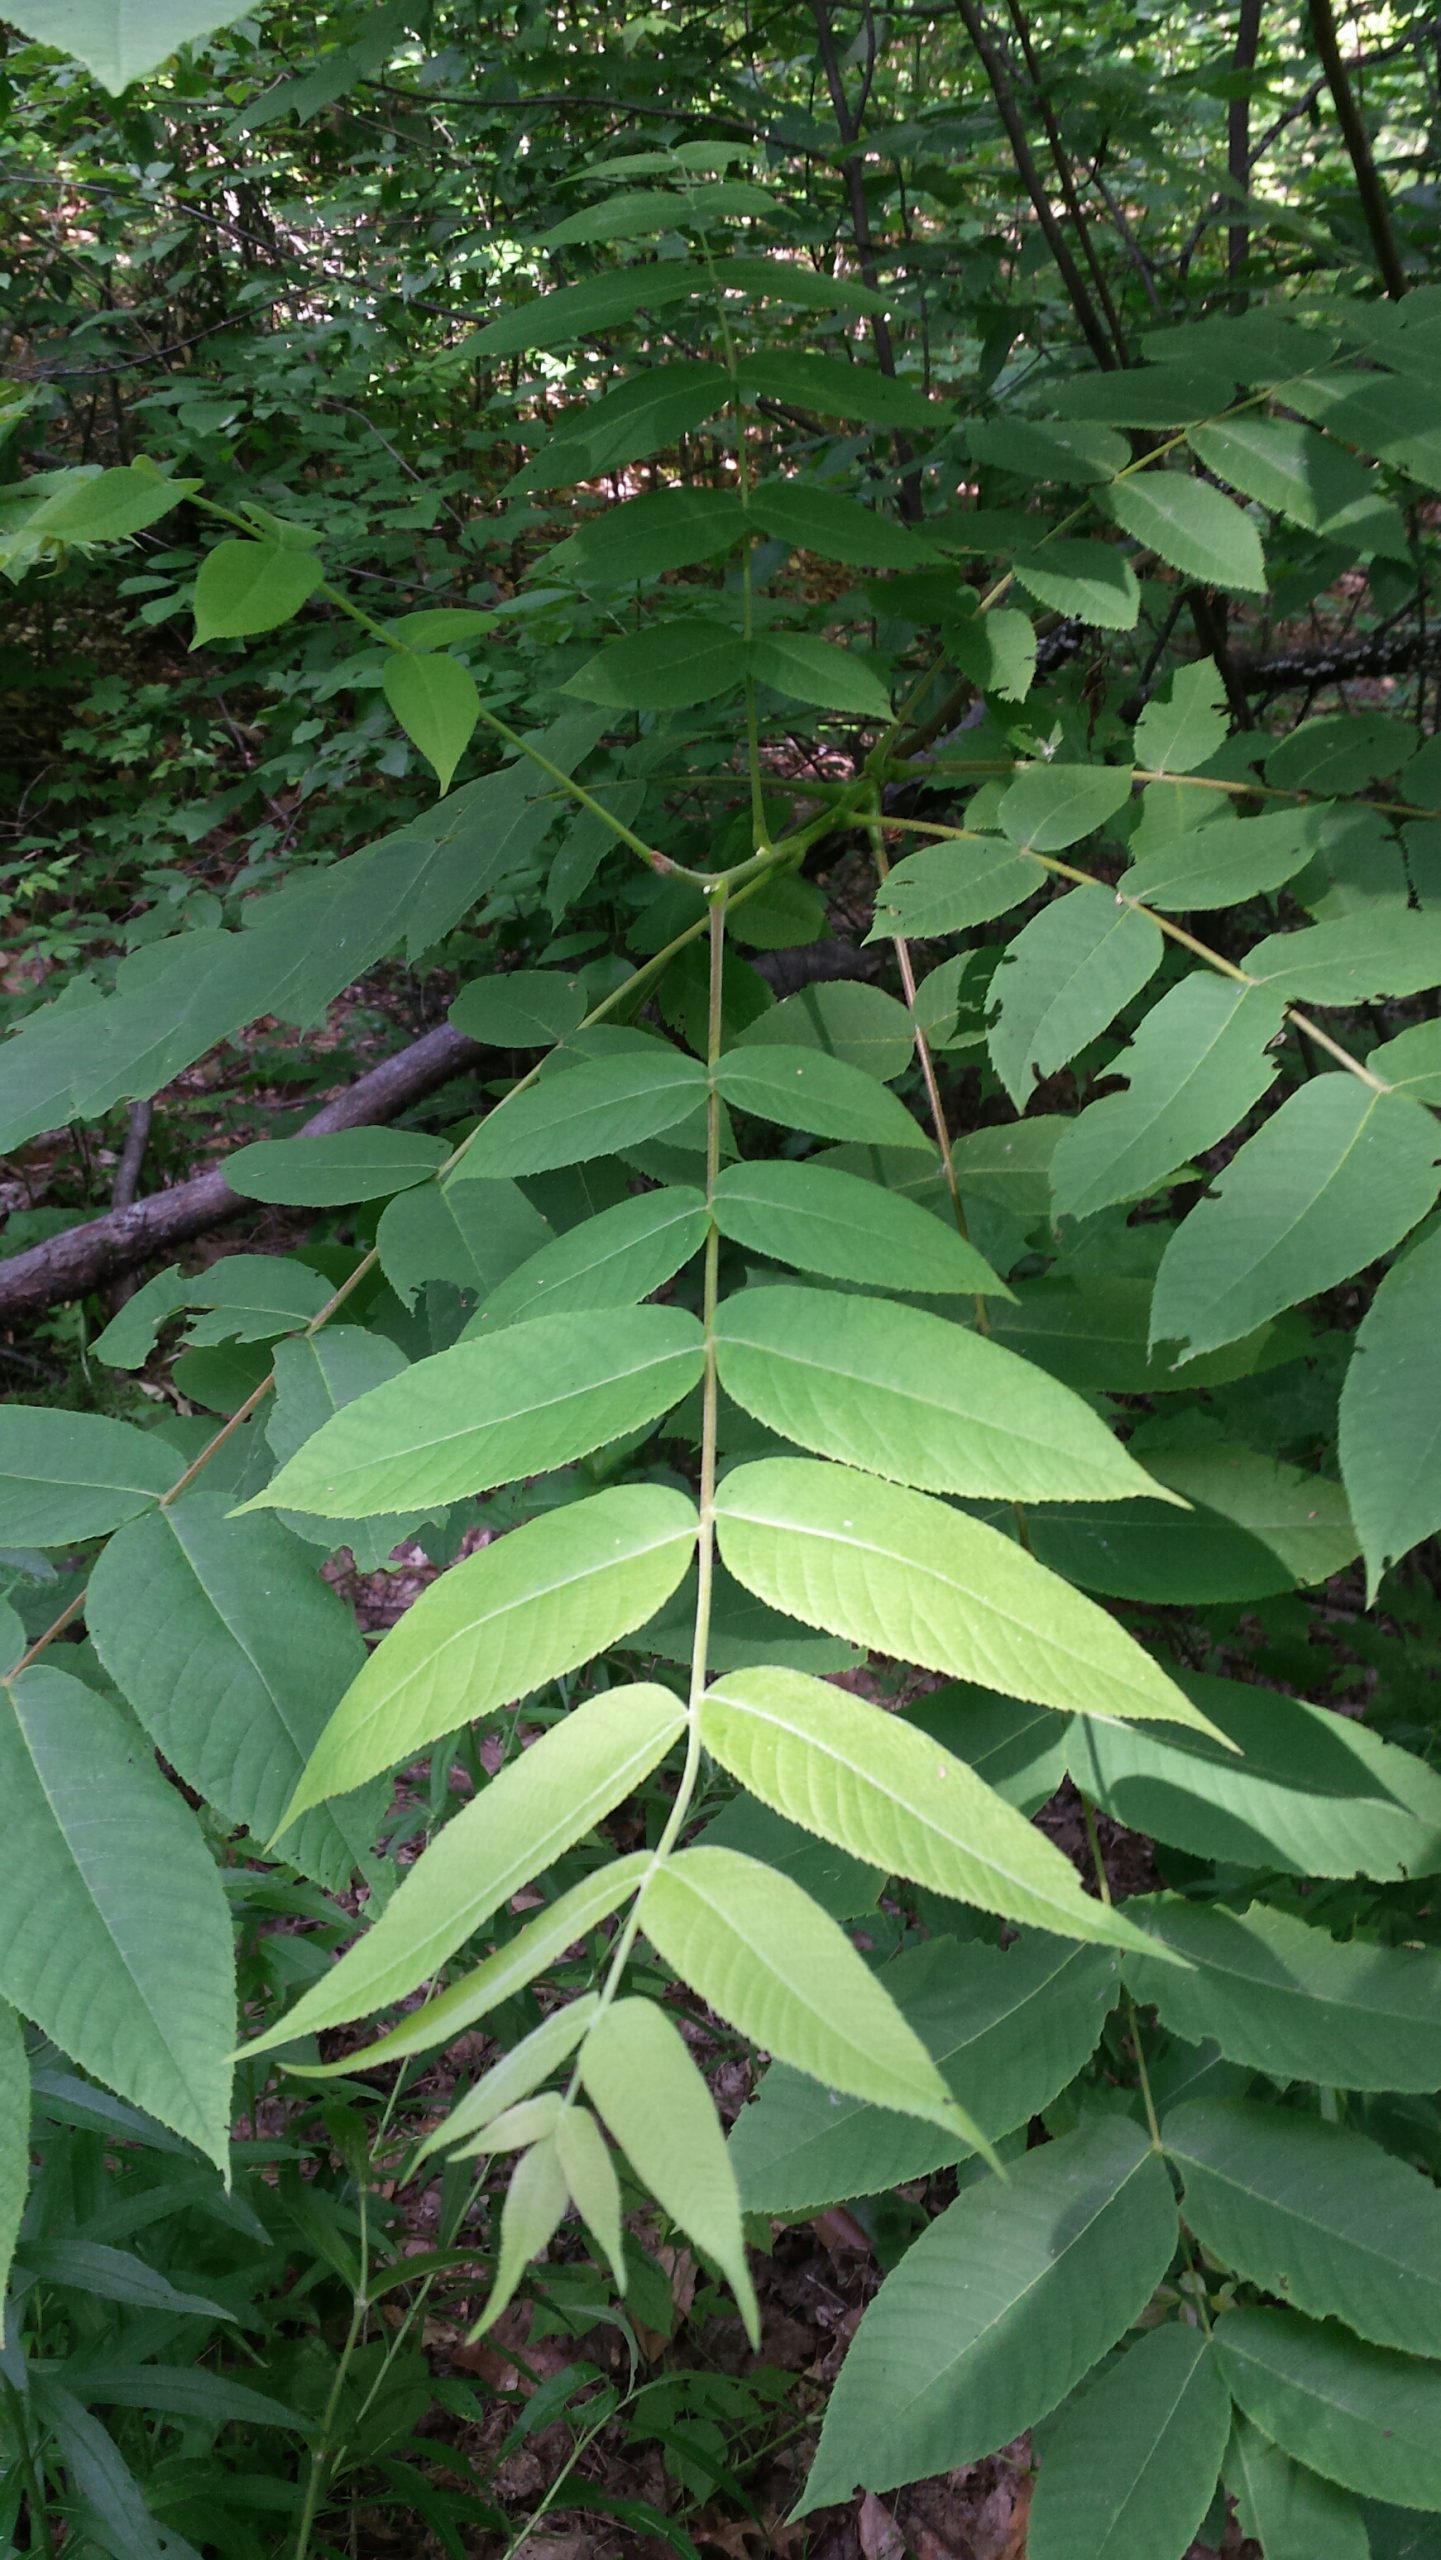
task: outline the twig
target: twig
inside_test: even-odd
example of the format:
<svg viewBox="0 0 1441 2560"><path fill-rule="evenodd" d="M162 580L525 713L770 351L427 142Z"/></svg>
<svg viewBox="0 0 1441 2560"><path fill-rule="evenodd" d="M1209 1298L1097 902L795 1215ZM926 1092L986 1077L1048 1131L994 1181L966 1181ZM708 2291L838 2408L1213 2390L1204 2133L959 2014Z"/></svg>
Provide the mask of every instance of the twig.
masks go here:
<svg viewBox="0 0 1441 2560"><path fill-rule="evenodd" d="M1227 262L1235 308L1244 308L1246 296L1240 280L1249 255L1250 232L1247 208L1250 180L1251 76L1257 63L1261 15L1261 0L1240 0L1236 40L1232 64L1233 72L1245 83L1231 100L1228 111L1228 173L1235 196L1236 213L1228 232Z"/></svg>
<svg viewBox="0 0 1441 2560"><path fill-rule="evenodd" d="M1072 305L1072 309L1100 369L1117 370L1118 359L1052 207L1029 143L1018 103L1001 52L975 0L956 0L957 8L989 82L1010 145L1015 164Z"/></svg>
<svg viewBox="0 0 1441 2560"><path fill-rule="evenodd" d="M1307 0L1312 34L1352 164L1358 191L1380 273L1388 296L1395 301L1405 297L1407 283L1394 233L1387 197L1373 158L1370 142L1341 51L1330 0Z"/></svg>

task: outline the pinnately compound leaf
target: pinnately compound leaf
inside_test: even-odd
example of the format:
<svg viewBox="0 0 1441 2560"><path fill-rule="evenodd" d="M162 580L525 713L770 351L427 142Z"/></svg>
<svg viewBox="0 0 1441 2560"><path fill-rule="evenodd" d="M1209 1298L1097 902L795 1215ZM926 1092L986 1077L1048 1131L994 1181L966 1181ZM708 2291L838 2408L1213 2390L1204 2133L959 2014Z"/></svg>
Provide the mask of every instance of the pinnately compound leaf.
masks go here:
<svg viewBox="0 0 1441 2560"><path fill-rule="evenodd" d="M835 1465L779 1458L742 1465L723 1479L716 1499L722 1557L737 1581L785 1613L896 1658L979 1682L1010 1696L1104 1718L1155 1717L1191 1724L1205 1721L1114 1620L1037 1564L1015 1543L933 1498Z"/></svg>
<svg viewBox="0 0 1441 2560"><path fill-rule="evenodd" d="M437 1970L486 1919L624 1799L654 1768L684 1726L684 1711L670 1692L650 1684L599 1692L585 1700L516 1757L446 1825L403 1880L379 1919L291 2011L248 2050L258 2052L400 2001Z"/></svg>
<svg viewBox="0 0 1441 2560"><path fill-rule="evenodd" d="M1107 2115L1013 2163L1003 2184L991 2178L970 2184L912 2245L865 2312L829 2402L818 2451L804 2494L805 2512L849 2498L858 2483L877 2491L976 2459L1009 2441L1057 2405L1143 2310L1176 2248L1177 2224L1169 2178L1137 2125Z"/></svg>
<svg viewBox="0 0 1441 2560"><path fill-rule="evenodd" d="M285 1818L287 1825L310 1805L353 1788L458 1726L526 1695L544 1682L576 1667L656 1613L683 1577L694 1546L697 1518L690 1500L670 1488L633 1483L538 1517L458 1564L431 1586L379 1644L326 1726Z"/></svg>

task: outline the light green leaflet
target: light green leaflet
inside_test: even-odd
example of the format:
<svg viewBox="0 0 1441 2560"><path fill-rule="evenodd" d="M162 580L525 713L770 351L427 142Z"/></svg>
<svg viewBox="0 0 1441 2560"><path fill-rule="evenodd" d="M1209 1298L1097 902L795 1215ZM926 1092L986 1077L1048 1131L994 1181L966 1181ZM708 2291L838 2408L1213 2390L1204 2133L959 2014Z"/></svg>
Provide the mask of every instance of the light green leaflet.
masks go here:
<svg viewBox="0 0 1441 2560"><path fill-rule="evenodd" d="M785 1874L726 1848L702 1846L674 1853L652 1876L641 1901L642 1926L660 1954L707 2004L755 2043L828 2087L922 2117L979 2149L987 2149L984 2137L951 2095L930 2055L838 1923Z"/></svg>
<svg viewBox="0 0 1441 2560"><path fill-rule="evenodd" d="M446 1825L401 1883L382 1915L286 2016L246 2050L256 2054L401 2000L432 1975L482 1923L613 1809L651 1772L684 1726L684 1712L671 1692L646 1683L588 1697L517 1756Z"/></svg>
<svg viewBox="0 0 1441 2560"><path fill-rule="evenodd" d="M122 466L103 469L81 466L50 475L50 494L33 503L17 530L25 549L46 544L82 545L125 539L147 528L202 486L200 480L163 477L158 466L148 460L142 467ZM97 0L96 15L104 14L104 0Z"/></svg>
<svg viewBox="0 0 1441 2560"><path fill-rule="evenodd" d="M818 640L809 632L769 631L751 642L742 664L757 684L766 684L790 701L809 701L824 712L856 712L859 719L891 719L891 695L859 654L830 640Z"/></svg>
<svg viewBox="0 0 1441 2560"><path fill-rule="evenodd" d="M201 565L194 593L195 645L217 638L248 637L274 629L292 618L324 579L323 563L311 552L272 541L225 540L207 553Z"/></svg>
<svg viewBox="0 0 1441 2560"><path fill-rule="evenodd" d="M264 1141L239 1148L226 1157L225 1175L233 1190L256 1200L311 1205L336 1205L393 1195L432 1178L450 1153L443 1141L415 1132L368 1128L336 1132L324 1138Z"/></svg>
<svg viewBox="0 0 1441 2560"><path fill-rule="evenodd" d="M742 391L751 398L769 397L829 416L919 431L935 430L947 424L947 412L914 378L886 376L870 364L777 348L741 355L737 374Z"/></svg>
<svg viewBox="0 0 1441 2560"><path fill-rule="evenodd" d="M781 1126L836 1140L931 1151L932 1142L899 1100L863 1070L813 1047L755 1042L732 1050L718 1059L714 1072L715 1087L730 1106Z"/></svg>
<svg viewBox="0 0 1441 2560"><path fill-rule="evenodd" d="M1205 1723L1176 1687L1108 1615L1039 1566L1015 1543L933 1498L834 1465L783 1459L744 1464L722 1479L716 1505L722 1556L737 1581L786 1613L899 1659L973 1680L1011 1696L1105 1718L1150 1717Z"/></svg>
<svg viewBox="0 0 1441 2560"><path fill-rule="evenodd" d="M607 270L520 304L474 335L468 343L474 358L559 348L633 317L638 310L660 311L706 287L707 271L699 261L678 261Z"/></svg>
<svg viewBox="0 0 1441 2560"><path fill-rule="evenodd" d="M1125 873L1120 884L1126 896L1161 910L1181 913L1224 907L1277 889L1303 869L1318 850L1324 812L1316 807L1284 810L1247 818L1225 813L1153 847Z"/></svg>
<svg viewBox="0 0 1441 2560"><path fill-rule="evenodd" d="M922 568L933 555L919 536L856 499L800 478L761 479L751 491L748 512L762 531L797 549L813 552L827 559L865 567Z"/></svg>
<svg viewBox="0 0 1441 2560"><path fill-rule="evenodd" d="M991 1059L1017 1110L1025 1109L1037 1078L1045 1079L1102 1032L1149 980L1165 956L1160 928L1101 887L1076 889L1045 906L1008 947L990 989L999 1006L989 1034Z"/></svg>
<svg viewBox="0 0 1441 2560"><path fill-rule="evenodd" d="M677 487L672 484L606 508L544 554L535 567L538 575L572 577L588 588L611 583L632 584L724 554L744 539L745 519L736 491ZM689 385L682 385L685 426L696 423L696 401ZM564 459L558 439L547 451L556 463ZM703 411L711 403L703 386L699 404ZM722 398L726 379L717 368ZM534 465L527 476L537 486ZM642 379L655 380L664 369Z"/></svg>
<svg viewBox="0 0 1441 2560"><path fill-rule="evenodd" d="M956 932L1006 913L1045 885L1048 875L1027 853L1000 837L959 836L955 840L923 847L899 860L877 891L874 922L866 940L873 942L900 935L923 938Z"/></svg>
<svg viewBox="0 0 1441 2560"><path fill-rule="evenodd" d="M1372 1072L1389 1084L1423 1102L1441 1101L1441 1019L1418 1023L1372 1050L1367 1062Z"/></svg>
<svg viewBox="0 0 1441 2560"><path fill-rule="evenodd" d="M970 2462L1008 2442L1054 2407L1143 2311L1177 2244L1176 2212L1165 2167L1137 2125L1106 2116L1012 2163L1004 2184L990 2178L972 2184L920 2235L867 2308L830 2398L817 2455L803 2495L805 2512L849 2498L858 2483L877 2491Z"/></svg>
<svg viewBox="0 0 1441 2560"><path fill-rule="evenodd" d="M335 2064L308 2066L304 2076L318 2078L340 2075L431 2049L458 2036L555 1964L573 1945L617 1909L649 1869L648 1853L638 1850L627 1857L612 1858L540 1910L469 1973L404 2018L401 2023L359 2054L348 2054Z"/></svg>
<svg viewBox="0 0 1441 2560"><path fill-rule="evenodd" d="M149 1507L179 1473L172 1454L160 1440L128 1423L98 1415L11 1404L0 1413L0 1545L25 1548L54 1546L104 1534Z"/></svg>
<svg viewBox="0 0 1441 2560"><path fill-rule="evenodd" d="M817 1679L783 1669L758 1668L731 1673L708 1691L701 1708L701 1735L711 1753L750 1792L789 1818L871 1864L1016 1921L1085 1941L1137 1945L1125 1920L1084 1892L1069 1861L967 1766L918 1728Z"/></svg>
<svg viewBox="0 0 1441 2560"><path fill-rule="evenodd" d="M1050 539L1033 553L1020 556L1014 566L1018 584L1039 603L1063 615L1074 615L1100 628L1129 631L1137 624L1142 591L1134 568L1119 546L1099 540Z"/></svg>
<svg viewBox="0 0 1441 2560"><path fill-rule="evenodd" d="M1426 1763L1380 1738L1361 1722L1266 1688L1190 1673L1182 1681L1187 1693L1236 1748L1228 1753L1206 1734L1090 1724L1070 1735L1068 1753L1075 1781L1125 1826L1206 1859L1306 1875L1402 1880L1441 1871L1441 1778Z"/></svg>
<svg viewBox="0 0 1441 2560"><path fill-rule="evenodd" d="M1231 2400L1204 2333L1173 2321L1140 2337L1101 2378L1082 2391L1043 2433L1040 2476L1031 2507L1026 2547L1028 2560L1181 2560L1201 2525L1214 2493L1231 2425Z"/></svg>
<svg viewBox="0 0 1441 2560"><path fill-rule="evenodd" d="M377 1229L377 1246L384 1275L407 1306L412 1304L419 1289L429 1280L443 1280L464 1291L486 1293L498 1286L522 1262L554 1240L552 1227L514 1182L507 1180L464 1180L453 1178L404 1193L386 1204Z"/></svg>
<svg viewBox="0 0 1441 2560"><path fill-rule="evenodd" d="M1126 532L1185 577L1258 595L1266 588L1266 569L1259 534L1247 514L1218 490L1183 471L1160 468L1116 479L1101 501Z"/></svg>
<svg viewBox="0 0 1441 2560"><path fill-rule="evenodd" d="M0 1800L5 1806L5 1858L0 1864L0 1993L96 2079L195 2144L222 2168L228 2159L230 2067L235 2015L232 1929L215 1861L192 1813L137 1740L130 1720L68 1673L45 1664L0 1687Z"/></svg>
<svg viewBox="0 0 1441 2560"><path fill-rule="evenodd" d="M100 1659L173 1769L226 1819L265 1840L275 1832L327 1716L362 1668L366 1656L352 1614L321 1579L314 1558L277 1521L229 1519L224 1497L196 1490L172 1507L131 1523L110 1541L96 1564L87 1599L87 1626ZM286 1857L332 1890L342 1890L371 1850L382 1805L374 1796L312 1810L286 1840Z"/></svg>
<svg viewBox="0 0 1441 2560"><path fill-rule="evenodd" d="M979 1334L920 1309L800 1286L751 1287L723 1301L716 1316L719 1378L727 1393L781 1436L843 1463L934 1492L1032 1501L1153 1496L1158 1489L1087 1405L1047 1375Z"/></svg>
<svg viewBox="0 0 1441 2560"><path fill-rule="evenodd" d="M405 1357L389 1338L353 1325L335 1323L319 1331L292 1336L276 1344L273 1359L274 1392L266 1409L265 1436L278 1464L284 1464L344 1406L405 1369ZM380 1570L417 1523L415 1514L384 1513L342 1523L306 1513L281 1513L286 1526L314 1545L349 1546L359 1571Z"/></svg>
<svg viewBox="0 0 1441 2560"><path fill-rule="evenodd" d="M1441 914L1381 904L1294 932L1273 934L1245 955L1246 972L1257 981L1275 986L1287 999L1318 1005L1351 1003L1385 996L1403 997L1441 984Z"/></svg>
<svg viewBox="0 0 1441 2560"><path fill-rule="evenodd" d="M1150 700L1140 714L1134 733L1135 761L1138 767L1174 774L1189 774L1215 753L1225 741L1230 724L1223 679L1213 657L1178 666L1163 696Z"/></svg>
<svg viewBox="0 0 1441 2560"><path fill-rule="evenodd" d="M1044 854L1062 851L1100 829L1127 804L1132 788L1131 767L1051 762L1038 762L1022 769L1001 798L996 813L1003 831L1019 848Z"/></svg>
<svg viewBox="0 0 1441 2560"><path fill-rule="evenodd" d="M879 1288L900 1287L918 1294L1011 1296L1011 1292L953 1226L901 1195L829 1166L778 1159L728 1165L719 1176L714 1195L715 1219L723 1235L796 1268Z"/></svg>
<svg viewBox="0 0 1441 2560"><path fill-rule="evenodd" d="M0 2300L7 2293L13 2252L25 2204L30 2174L29 2130L31 2098L29 2070L20 2020L8 2005L0 2001Z"/></svg>
<svg viewBox="0 0 1441 2560"><path fill-rule="evenodd" d="M619 2181L608 2149L594 2117L574 2101L565 2108L555 2131L557 2153L573 2202L609 2266L619 2293L627 2290L628 2276L624 2252L623 2207Z"/></svg>
<svg viewBox="0 0 1441 2560"><path fill-rule="evenodd" d="M505 2111L540 2088L573 2053L598 2010L598 1995L592 1991L549 2011L539 2026L507 2049L455 2103L449 2115L426 2137L417 2154L417 2164L441 2149L449 2150L480 2133Z"/></svg>
<svg viewBox="0 0 1441 2560"><path fill-rule="evenodd" d="M1441 1133L1423 1106L1400 1095L1377 1093L1349 1074L1323 1074L1294 1092L1225 1170L1212 1196L1201 1202L1175 1232L1160 1265L1151 1312L1151 1341L1182 1344L1185 1360L1242 1337L1276 1313L1333 1286L1393 1247L1432 1206L1437 1190Z"/></svg>
<svg viewBox="0 0 1441 2560"><path fill-rule="evenodd" d="M569 2202L568 2190L553 2138L539 2141L520 2158L508 2187L500 2221L500 2245L492 2291L470 2335L473 2340L493 2324L508 2305L528 2265L542 2255L558 2227Z"/></svg>
<svg viewBox="0 0 1441 2560"><path fill-rule="evenodd" d="M1341 1396L1339 1450L1345 1487L1366 1558L1370 1598L1385 1568L1441 1526L1441 1366L1435 1355L1441 1335L1441 1233L1433 1232L1412 1248L1384 1277L1356 1334Z"/></svg>
<svg viewBox="0 0 1441 2560"><path fill-rule="evenodd" d="M709 2091L675 2023L652 1999L626 1998L614 2002L590 2033L580 2055L580 2075L587 2093L639 2177L669 2215L721 2269L732 2288L753 2346L759 2344L759 2315L746 2257L735 2177Z"/></svg>
<svg viewBox="0 0 1441 2560"><path fill-rule="evenodd" d="M539 453L509 482L509 494L572 486L658 451L723 408L729 395L729 381L722 365L706 362L675 361L648 366L587 405L568 410L561 425L546 438ZM618 522L621 509L607 509L603 515L582 523L574 539L583 545ZM609 560L602 560L601 576L610 575ZM732 507L737 503L730 493L724 493Z"/></svg>
<svg viewBox="0 0 1441 2560"><path fill-rule="evenodd" d="M1190 1158L1218 1143L1266 1091L1275 1075L1276 1060L1267 1053L1284 1020L1281 999L1198 970L1171 989L1146 1016L1112 1071L1127 1077L1128 1090L1097 1101L1064 1125L1051 1162L1055 1215L1084 1218L1112 1204L1146 1197Z"/></svg>
<svg viewBox="0 0 1441 2560"><path fill-rule="evenodd" d="M548 1048L581 1026L587 1005L582 980L559 971L522 970L502 973L493 971L466 984L450 1008L449 1018L456 1027L481 1044L503 1049Z"/></svg>
<svg viewBox="0 0 1441 2560"><path fill-rule="evenodd" d="M1297 1584L1317 1584L1344 1570L1360 1549L1341 1486L1331 1479L1288 1464L1238 1442L1217 1438L1163 1437L1148 1431L1143 1442L1147 1463L1156 1476L1188 1500L1232 1522L1277 1555Z"/></svg>
<svg viewBox="0 0 1441 2560"><path fill-rule="evenodd" d="M312 1804L350 1790L448 1732L519 1698L585 1661L654 1614L679 1584L693 1551L698 1518L690 1499L668 1488L634 1483L611 1489L530 1522L455 1566L427 1589L376 1648L327 1725L288 1810L287 1823Z"/></svg>
<svg viewBox="0 0 1441 2560"><path fill-rule="evenodd" d="M1363 2495L1430 2510L1441 2508L1441 2373L1434 2364L1353 2339L1335 2323L1317 2323L1291 2311L1247 2308L1230 2312L1216 2325L1216 2351L1230 2389L1244 2414L1297 2461Z"/></svg>
<svg viewBox="0 0 1441 2560"><path fill-rule="evenodd" d="M705 1098L705 1071L698 1061L657 1040L650 1054L633 1051L607 1057L589 1057L550 1073L500 1104L483 1123L459 1171L462 1180L524 1175L589 1160L654 1136L685 1118Z"/></svg>
<svg viewBox="0 0 1441 2560"><path fill-rule="evenodd" d="M838 981L808 986L772 1005L736 1036L736 1045L795 1045L820 1049L884 1082L903 1073L914 1058L915 1028L907 1008L879 987L860 981ZM782 884L792 891L809 886L792 878ZM749 900L740 915L741 926L754 910ZM823 929L823 914L815 929Z"/></svg>
<svg viewBox="0 0 1441 2560"><path fill-rule="evenodd" d="M461 1343L416 1364L348 1404L291 1458L246 1510L280 1507L344 1519L441 1502L555 1468L654 1419L680 1401L702 1374L704 1348L700 1325L686 1310L648 1306L616 1309L599 1328L587 1312L544 1316L498 1339Z"/></svg>
<svg viewBox="0 0 1441 2560"><path fill-rule="evenodd" d="M1241 492L1311 531L1324 531L1351 506L1376 502L1376 475L1332 440L1297 420L1244 414L1191 429L1187 439L1205 466Z"/></svg>
<svg viewBox="0 0 1441 2560"><path fill-rule="evenodd" d="M644 628L607 643L569 679L564 689L570 696L614 709L679 710L710 702L738 688L745 674L745 645L734 626L718 617L690 614Z"/></svg>
<svg viewBox="0 0 1441 2560"><path fill-rule="evenodd" d="M1355 2130L1272 2104L1202 2099L1169 2113L1162 2131L1167 2154L1182 2176L1187 2224L1215 2257L1265 2292L1317 2317L1335 2316L1372 2343L1441 2358L1441 2197L1431 2180Z"/></svg>
<svg viewBox="0 0 1441 2560"><path fill-rule="evenodd" d="M1191 2041L1213 2040L1226 2057L1281 2080L1304 2078L1339 2088L1431 2092L1441 2080L1441 1953L1336 1940L1326 1930L1257 1903L1242 1913L1161 1896L1128 1901L1126 1913L1191 1970L1157 1966L1150 1958L1124 1958L1125 1972L1138 1998L1156 2006L1166 2026Z"/></svg>
<svg viewBox="0 0 1441 2560"><path fill-rule="evenodd" d="M1039 2113L1088 2061L1119 1990L1113 1956L1027 1931L1008 1950L941 1937L912 1948L885 1966L885 1986L936 2060L953 2094L994 2141ZM920 2178L967 2155L967 2145L914 2118L838 2095L781 2063L773 2063L732 2131L730 2149L747 2211L801 2213Z"/></svg>
<svg viewBox="0 0 1441 2560"><path fill-rule="evenodd" d="M703 1194L689 1186L674 1186L624 1199L543 1246L494 1290L467 1325L462 1340L475 1339L536 1316L633 1306L661 1287L701 1246L707 1228Z"/></svg>
<svg viewBox="0 0 1441 2560"><path fill-rule="evenodd" d="M1224 2466L1227 2485L1237 2499L1237 2518L1243 2531L1259 2542L1268 2560L1371 2560L1372 2549L1362 2515L1348 2493L1295 2462L1238 2413Z"/></svg>

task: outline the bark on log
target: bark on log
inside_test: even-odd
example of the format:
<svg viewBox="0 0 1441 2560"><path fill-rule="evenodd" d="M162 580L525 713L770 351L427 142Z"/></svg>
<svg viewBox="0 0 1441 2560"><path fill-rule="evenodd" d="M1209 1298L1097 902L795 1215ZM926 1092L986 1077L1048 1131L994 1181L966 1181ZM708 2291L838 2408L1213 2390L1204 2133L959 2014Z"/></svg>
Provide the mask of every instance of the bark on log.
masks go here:
<svg viewBox="0 0 1441 2560"><path fill-rule="evenodd" d="M218 1168L84 1223L0 1263L0 1318L34 1311L83 1294L102 1280L164 1253L197 1235L256 1210L258 1204L233 1191ZM339 1130L387 1122L480 1060L484 1053L480 1045L446 1023L366 1073L307 1121L299 1134L318 1137Z"/></svg>

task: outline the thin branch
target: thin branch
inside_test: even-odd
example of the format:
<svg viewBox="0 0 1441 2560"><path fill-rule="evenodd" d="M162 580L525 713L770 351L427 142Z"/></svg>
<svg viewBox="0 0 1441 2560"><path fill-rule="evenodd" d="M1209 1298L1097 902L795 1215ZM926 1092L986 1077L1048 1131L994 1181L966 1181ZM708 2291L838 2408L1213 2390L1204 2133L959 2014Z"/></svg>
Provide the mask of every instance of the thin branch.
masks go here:
<svg viewBox="0 0 1441 2560"><path fill-rule="evenodd" d="M1052 207L1028 139L1018 103L1002 54L976 0L956 0L957 8L989 82L1017 169L1079 324L1100 369L1117 370L1117 356Z"/></svg>
<svg viewBox="0 0 1441 2560"><path fill-rule="evenodd" d="M1044 128L1064 201L1074 228L1113 341L1119 365L1124 368L1130 360L1126 334L1094 242L1076 184L1074 170L1033 43L1030 24L1020 0L1007 0L1008 13L1024 60L1034 102Z"/></svg>
<svg viewBox="0 0 1441 2560"><path fill-rule="evenodd" d="M1262 0L1240 0L1232 70L1244 84L1230 102L1228 113L1228 171L1237 210L1228 232L1227 261L1236 307L1244 307L1245 293L1240 281L1249 255L1250 233L1247 201L1249 193L1251 158L1251 82L1258 56Z"/></svg>
<svg viewBox="0 0 1441 2560"><path fill-rule="evenodd" d="M1369 138L1342 55L1330 0L1307 0L1312 34L1352 164L1358 191L1381 278L1390 299L1401 300L1408 288L1393 228L1388 200L1374 160Z"/></svg>
<svg viewBox="0 0 1441 2560"><path fill-rule="evenodd" d="M832 29L828 0L812 0L821 57L837 127L844 149L842 169L857 260L864 282L873 293L881 290L864 184L864 158L859 146L861 123L876 67L876 40L873 20L867 12L868 59L858 106L853 110L847 96ZM922 493L910 443L900 431L892 431L892 448L902 476L900 488L901 512L908 522L919 523L923 512ZM869 322L878 369L893 380L897 371L893 341L885 313L876 310Z"/></svg>

